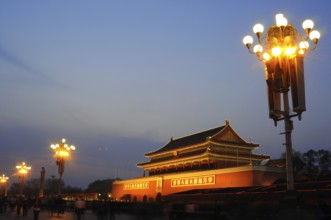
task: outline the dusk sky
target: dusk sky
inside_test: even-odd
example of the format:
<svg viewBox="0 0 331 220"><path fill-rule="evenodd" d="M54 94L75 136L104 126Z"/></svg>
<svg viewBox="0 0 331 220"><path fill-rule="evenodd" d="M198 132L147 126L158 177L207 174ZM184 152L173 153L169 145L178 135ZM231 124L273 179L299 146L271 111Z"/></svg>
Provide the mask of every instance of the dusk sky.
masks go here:
<svg viewBox="0 0 331 220"><path fill-rule="evenodd" d="M305 59L305 78L307 111L303 113L301 122L294 118L294 129L292 135L293 149L302 152L312 149L331 149L331 105L330 90L331 78L330 63L331 40L330 36L331 24L330 1L281 1L161 0L144 0L90 1L86 0L56 1L21 1L5 0L0 2L0 172L10 177L10 183L18 182L15 168L16 164L24 161L33 168L28 178L38 178L41 167L46 167L46 178L58 175L54 156L50 146L64 138L77 149L66 163L63 178L66 184L85 188L94 180L112 178L130 178L143 175L143 171L136 168L136 164L148 160L143 155L167 144L171 136L177 138L223 125L228 119L235 131L245 140L260 144L260 148L253 152L271 155L272 159L279 158L284 151L284 122L279 122L277 128L268 116L266 87L263 63L248 53L242 42L243 35L253 34L252 26L260 21L266 28L275 23L275 14L282 13L303 35L302 22L308 18L315 22L315 28L321 32L321 38L316 51L309 51Z"/></svg>

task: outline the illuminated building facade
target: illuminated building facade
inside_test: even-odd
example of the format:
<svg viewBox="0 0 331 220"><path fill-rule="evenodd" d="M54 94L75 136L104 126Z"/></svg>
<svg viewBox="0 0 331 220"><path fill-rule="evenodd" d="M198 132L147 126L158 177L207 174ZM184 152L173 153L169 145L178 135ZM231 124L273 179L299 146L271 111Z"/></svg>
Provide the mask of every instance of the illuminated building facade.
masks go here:
<svg viewBox="0 0 331 220"><path fill-rule="evenodd" d="M170 142L158 150L144 154L150 161L137 164L138 167L143 169L146 176L134 179L115 181L113 184L112 197L115 199L122 199L134 201L157 201L163 196L175 193L196 189L208 189L249 186L270 185L276 180L284 177L285 173L284 168L266 166L261 163L271 158L267 155L255 154L251 152L260 146L254 143L250 143L241 138L233 129L228 120L225 125L180 138L176 139L171 138Z"/></svg>

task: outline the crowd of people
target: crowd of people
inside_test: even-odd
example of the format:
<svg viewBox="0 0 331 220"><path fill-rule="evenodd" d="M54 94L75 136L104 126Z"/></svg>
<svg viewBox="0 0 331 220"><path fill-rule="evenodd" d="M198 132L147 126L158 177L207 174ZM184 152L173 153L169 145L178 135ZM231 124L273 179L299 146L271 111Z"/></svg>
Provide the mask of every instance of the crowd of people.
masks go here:
<svg viewBox="0 0 331 220"><path fill-rule="evenodd" d="M316 204L306 204L300 196L290 200L281 200L277 207L276 202L266 203L258 205L254 204L243 206L238 213L237 205L221 203L207 204L201 203L197 204L193 203L145 202L118 202L103 200L99 200L87 201L80 197L72 200L65 200L60 196L51 196L40 199L21 197L0 197L0 220L2 213L9 213L23 216L33 209L34 220L38 220L39 212L53 216L60 217L66 213L71 211L71 215L75 215L77 220L80 220L82 216L94 214L97 220L113 219L121 213L130 214L141 219L160 219L160 215L164 219L228 219L232 216L253 216L264 217L277 216L277 219L282 219L282 216L290 213L294 216L320 216L320 219L330 219L331 214L330 207L326 199L323 195L319 195ZM85 213L87 209L89 213Z"/></svg>
<svg viewBox="0 0 331 220"><path fill-rule="evenodd" d="M92 201L86 201L80 197L79 197L74 200L65 200L60 196L52 196L44 198L30 198L22 196L16 196L6 197L2 196L0 199L0 215L7 212L15 213L18 215L23 216L27 215L28 211L32 209L34 215L34 219L38 220L38 216L41 211L46 212L51 216L55 215L60 216L67 212L74 212L76 215L78 220L80 220L86 209L90 209L96 215L98 219L102 220L107 216L111 216L112 210L112 206L110 202L106 201L98 201L100 200Z"/></svg>

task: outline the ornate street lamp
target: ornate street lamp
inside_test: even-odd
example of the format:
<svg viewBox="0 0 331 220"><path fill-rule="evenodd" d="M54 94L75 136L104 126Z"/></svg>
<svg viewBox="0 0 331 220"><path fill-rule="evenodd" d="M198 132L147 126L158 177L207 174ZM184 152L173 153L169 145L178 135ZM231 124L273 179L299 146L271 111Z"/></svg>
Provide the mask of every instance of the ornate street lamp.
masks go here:
<svg viewBox="0 0 331 220"><path fill-rule="evenodd" d="M4 175L0 176L0 182L2 186L3 184L4 188L4 194L3 194L5 198L7 196L8 184L8 179L10 179L3 174Z"/></svg>
<svg viewBox="0 0 331 220"><path fill-rule="evenodd" d="M23 192L24 186L25 177L31 169L31 167L30 166L26 166L25 162L22 162L22 163L16 166L17 171L18 169L18 173L20 180L21 184L20 185L20 194L21 198L23 196Z"/></svg>
<svg viewBox="0 0 331 220"><path fill-rule="evenodd" d="M275 126L279 120L284 120L285 124L285 135L286 157L287 179L287 191L294 190L294 184L292 158L292 152L291 133L293 129L293 123L291 118L296 116L301 120L302 112L306 111L304 80L304 67L303 60L305 55L308 50L314 50L317 46L320 35L318 31L311 29L315 26L312 20L305 20L302 25L305 32L305 36L300 35L293 25L287 23L287 19L281 14L276 14L276 25L270 26L265 36L262 36L264 29L263 25L257 24L252 28L256 35L259 43L252 48L253 38L248 35L243 38L243 42L246 46L251 54L255 54L259 60L264 62L267 86L269 113L269 117L274 120ZM288 92L291 91L292 103L292 109L290 109ZM308 41L310 37L314 47L310 47Z"/></svg>
<svg viewBox="0 0 331 220"><path fill-rule="evenodd" d="M58 167L59 178L58 183L58 194L61 194L61 190L62 176L64 172L64 168L65 160L70 155L70 151L75 150L75 148L72 144L70 147L67 143L66 145L66 139L62 139L62 143L53 145L53 143L50 147L54 150L56 159L56 164Z"/></svg>

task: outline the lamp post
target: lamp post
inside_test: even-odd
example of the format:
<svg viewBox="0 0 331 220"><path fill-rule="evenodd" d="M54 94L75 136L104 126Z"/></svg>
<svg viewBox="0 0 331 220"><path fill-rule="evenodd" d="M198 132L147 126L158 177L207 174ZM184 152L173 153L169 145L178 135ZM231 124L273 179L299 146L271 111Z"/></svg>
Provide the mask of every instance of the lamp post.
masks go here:
<svg viewBox="0 0 331 220"><path fill-rule="evenodd" d="M3 174L4 175L0 176L0 182L3 186L4 184L4 195L3 193L4 197L7 197L8 183L8 179L10 179Z"/></svg>
<svg viewBox="0 0 331 220"><path fill-rule="evenodd" d="M256 35L259 43L252 48L253 38L248 35L243 38L243 42L251 54L255 54L259 60L264 62L267 86L268 103L269 111L269 117L274 120L275 126L277 126L277 121L284 120L285 126L285 136L286 158L287 180L287 191L294 191L293 165L292 162L292 146L291 135L293 128L293 124L292 117L297 117L301 121L302 112L306 111L304 80L304 67L303 60L305 55L308 50L314 50L317 46L320 35L318 31L311 29L315 26L312 20L305 20L302 25L305 32L305 36L301 36L294 26L288 23L283 14L276 14L276 25L270 26L265 36L262 36L264 29L263 25L257 23L252 29ZM289 95L289 91L291 91L292 103L292 109L290 108ZM310 47L308 42L309 37L313 43L313 47Z"/></svg>
<svg viewBox="0 0 331 220"><path fill-rule="evenodd" d="M44 167L42 167L40 173L40 181L39 194L39 198L43 198L44 196L44 190L45 174L46 172Z"/></svg>
<svg viewBox="0 0 331 220"><path fill-rule="evenodd" d="M22 163L16 166L17 171L18 169L18 173L20 180L20 195L22 198L23 194L24 186L25 177L31 169L31 167L30 166L26 166L25 162L22 162Z"/></svg>
<svg viewBox="0 0 331 220"><path fill-rule="evenodd" d="M49 146L54 150L56 159L56 164L58 167L59 180L58 181L58 194L61 194L61 190L62 176L64 172L65 159L70 156L70 151L75 150L75 146L72 145L70 146L67 144L65 139L62 139L62 143L53 145Z"/></svg>

